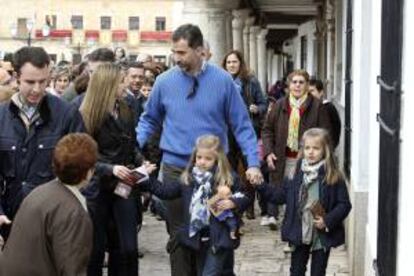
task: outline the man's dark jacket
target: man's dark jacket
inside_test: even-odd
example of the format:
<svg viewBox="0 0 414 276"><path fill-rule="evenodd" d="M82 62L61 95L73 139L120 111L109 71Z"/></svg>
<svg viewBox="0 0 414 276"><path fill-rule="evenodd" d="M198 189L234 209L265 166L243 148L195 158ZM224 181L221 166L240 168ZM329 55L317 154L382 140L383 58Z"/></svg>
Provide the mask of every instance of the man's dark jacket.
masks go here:
<svg viewBox="0 0 414 276"><path fill-rule="evenodd" d="M68 103L50 94L46 94L39 105L39 109L40 117L31 125L28 131L19 115L20 111L16 104L12 101L5 102L0 105L0 206L0 214L5 214L12 220L23 198L36 187L41 184L46 183L55 178L52 168L52 155L54 147L60 138L71 132L83 131L84 127L79 112L71 107Z"/></svg>

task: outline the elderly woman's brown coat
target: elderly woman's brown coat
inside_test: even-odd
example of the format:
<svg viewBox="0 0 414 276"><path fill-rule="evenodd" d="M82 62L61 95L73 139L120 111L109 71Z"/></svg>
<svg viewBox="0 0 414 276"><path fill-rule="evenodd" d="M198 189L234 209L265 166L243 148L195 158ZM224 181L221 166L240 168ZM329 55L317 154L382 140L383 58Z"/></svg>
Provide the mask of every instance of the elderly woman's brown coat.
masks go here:
<svg viewBox="0 0 414 276"><path fill-rule="evenodd" d="M92 247L92 223L86 210L72 192L56 179L33 190L23 202L13 222L12 229L4 250L0 255L0 276L17 275L37 275L47 276L70 275L86 275L88 262Z"/></svg>
<svg viewBox="0 0 414 276"><path fill-rule="evenodd" d="M275 170L270 172L270 182L274 184L278 184L282 182L284 175L286 156L286 150L288 134L289 116L288 106L289 104L289 97L287 96L280 99L274 104L266 117L262 131L262 139L264 148L265 158L268 154L273 153L277 156L277 160L273 162L275 163ZM309 94L303 105L304 110L300 120L299 135L300 140L305 131L311 128L318 127L327 129L330 133L331 129L328 116L321 101L318 100Z"/></svg>

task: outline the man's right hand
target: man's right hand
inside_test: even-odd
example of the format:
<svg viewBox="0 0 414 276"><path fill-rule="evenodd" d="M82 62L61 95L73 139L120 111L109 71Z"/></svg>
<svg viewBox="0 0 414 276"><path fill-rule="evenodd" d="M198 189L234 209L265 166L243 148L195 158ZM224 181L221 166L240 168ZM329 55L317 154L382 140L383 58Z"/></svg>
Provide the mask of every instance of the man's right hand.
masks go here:
<svg viewBox="0 0 414 276"><path fill-rule="evenodd" d="M277 159L276 155L273 153L269 153L271 154L267 155L266 159L268 168L271 170L275 170L275 165L274 161L278 160Z"/></svg>

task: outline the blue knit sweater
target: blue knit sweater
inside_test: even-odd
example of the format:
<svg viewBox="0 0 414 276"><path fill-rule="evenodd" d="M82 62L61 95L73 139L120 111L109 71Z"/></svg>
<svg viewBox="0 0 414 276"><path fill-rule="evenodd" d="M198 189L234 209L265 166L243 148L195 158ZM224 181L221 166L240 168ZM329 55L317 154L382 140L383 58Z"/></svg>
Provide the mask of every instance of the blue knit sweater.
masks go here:
<svg viewBox="0 0 414 276"><path fill-rule="evenodd" d="M201 72L197 75L198 87L192 97L188 97L195 79L176 66L158 76L151 93L144 112L141 117L137 127L137 138L139 145L143 147L152 133L162 126L163 130L160 145L163 152L163 162L168 164L182 167L186 166L197 138L202 135L213 134L219 137L226 151L228 150L228 127L232 130L247 160L249 167L259 166L257 147L257 139L243 101L234 84L230 75L222 69L206 62Z"/></svg>

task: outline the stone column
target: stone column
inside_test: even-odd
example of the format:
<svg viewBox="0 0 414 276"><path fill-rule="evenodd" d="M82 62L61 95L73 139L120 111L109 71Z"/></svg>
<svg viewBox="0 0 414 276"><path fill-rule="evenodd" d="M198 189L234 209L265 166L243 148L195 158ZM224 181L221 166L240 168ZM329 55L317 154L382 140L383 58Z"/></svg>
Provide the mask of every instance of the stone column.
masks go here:
<svg viewBox="0 0 414 276"><path fill-rule="evenodd" d="M326 74L325 63L325 45L324 41L325 37L325 22L322 20L317 20L316 23L316 32L314 33L315 39L315 53L317 57L317 63L315 66L317 74L316 73L317 78L322 80L323 81L327 78Z"/></svg>
<svg viewBox="0 0 414 276"><path fill-rule="evenodd" d="M257 48L257 36L260 30L261 30L260 26L252 26L251 28L250 26L249 43L249 60L250 68L257 76L258 70L258 64L257 59L258 61Z"/></svg>
<svg viewBox="0 0 414 276"><path fill-rule="evenodd" d="M315 55L316 41L314 34L315 33L310 33L309 35L308 33L307 56L308 54L307 70L310 76L314 77L316 76L316 72L315 67L317 60L317 56Z"/></svg>
<svg viewBox="0 0 414 276"><path fill-rule="evenodd" d="M226 25L226 11L215 11L213 12L209 12L208 16L209 24L210 29L208 34L209 34L207 38L210 43L212 51L212 56L211 60L213 63L220 64L222 59L227 52L227 48ZM215 30L222 30L220 31L213 31Z"/></svg>
<svg viewBox="0 0 414 276"><path fill-rule="evenodd" d="M267 51L267 85L268 83L267 88L272 85L274 84L272 77L273 68L272 66L272 62L274 51L274 49L272 49L268 48Z"/></svg>
<svg viewBox="0 0 414 276"><path fill-rule="evenodd" d="M255 20L255 18L254 17L250 17L245 20L243 32L243 44L244 56L246 64L250 67L250 28L253 24Z"/></svg>
<svg viewBox="0 0 414 276"><path fill-rule="evenodd" d="M226 30L227 46L226 53L233 49L233 35L232 22L233 16L231 11L227 11L226 14ZM224 57L223 55L222 59Z"/></svg>
<svg viewBox="0 0 414 276"><path fill-rule="evenodd" d="M281 55L277 54L274 54L272 58L272 84L273 84L278 80L282 78L282 74L283 74L281 69L282 65L281 67L282 60Z"/></svg>
<svg viewBox="0 0 414 276"><path fill-rule="evenodd" d="M259 33L257 35L257 67L258 79L261 85L262 89L264 93L267 91L267 59L266 40L266 36L268 32L268 29L260 29Z"/></svg>
<svg viewBox="0 0 414 276"><path fill-rule="evenodd" d="M244 53L243 36L243 30L247 17L250 12L250 10L234 10L233 13L232 25L233 37L233 48L234 50L238 50Z"/></svg>
<svg viewBox="0 0 414 276"><path fill-rule="evenodd" d="M191 23L199 26L203 34L204 38L208 40L210 44L212 55L211 62L218 64L220 64L222 58L228 50L231 34L230 29L229 11L238 6L239 0L214 1L206 0L185 0L184 5L182 21L181 23Z"/></svg>

